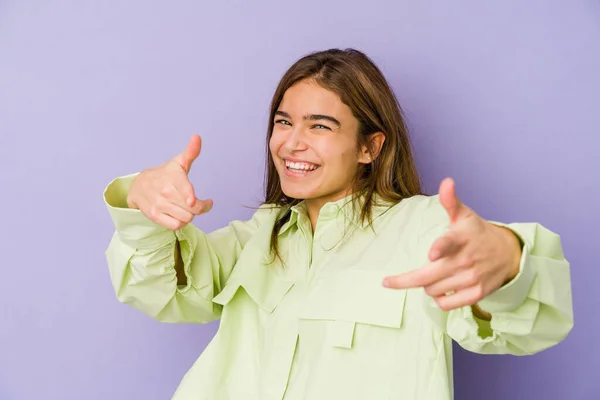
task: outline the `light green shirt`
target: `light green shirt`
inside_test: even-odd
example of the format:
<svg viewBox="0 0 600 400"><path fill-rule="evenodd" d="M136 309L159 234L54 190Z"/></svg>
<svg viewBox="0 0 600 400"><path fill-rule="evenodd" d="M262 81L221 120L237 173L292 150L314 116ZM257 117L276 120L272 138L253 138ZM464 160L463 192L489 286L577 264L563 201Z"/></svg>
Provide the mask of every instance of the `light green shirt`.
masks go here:
<svg viewBox="0 0 600 400"><path fill-rule="evenodd" d="M173 398L177 400L306 400L357 399L448 400L453 398L452 339L469 351L488 354L533 354L561 342L573 326L569 264L564 258L559 237L537 223L505 224L525 242L519 272L515 279L480 302L480 307L492 314L491 323L475 319L469 306L445 313L422 289L399 290L382 287L383 277L414 270L428 263L427 256L432 243L448 229L449 219L437 196L415 196L390 207L375 206L372 228L359 223L346 199L326 204L320 212L314 235L303 203L292 208L291 220L279 232L279 248L284 261L267 265L273 257L268 253L271 231L281 209L263 205L249 221L234 221L225 227L207 234L190 224L175 233L150 221L140 211L126 208L126 196L134 174L116 179L107 186L104 197L116 230L106 254L112 282L118 299L158 320L173 323L204 323L221 318L218 333L183 379ZM178 287L174 265L175 241L180 241L188 285Z"/></svg>

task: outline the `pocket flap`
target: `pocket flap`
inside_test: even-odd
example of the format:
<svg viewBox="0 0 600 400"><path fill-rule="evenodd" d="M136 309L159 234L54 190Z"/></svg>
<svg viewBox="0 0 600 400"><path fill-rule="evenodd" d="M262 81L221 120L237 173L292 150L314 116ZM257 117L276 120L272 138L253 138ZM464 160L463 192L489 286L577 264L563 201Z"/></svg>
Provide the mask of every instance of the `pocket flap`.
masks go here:
<svg viewBox="0 0 600 400"><path fill-rule="evenodd" d="M270 272L262 277L247 277L239 284L245 289L248 294L261 308L270 313L274 311L274 310L286 294L294 284L294 282L280 279Z"/></svg>
<svg viewBox="0 0 600 400"><path fill-rule="evenodd" d="M229 303L236 293L240 286L240 285L232 282L227 284L219 294L213 297L213 302L224 306Z"/></svg>
<svg viewBox="0 0 600 400"><path fill-rule="evenodd" d="M356 322L336 320L338 321L329 321L327 331L327 340L329 344L335 347L347 348L348 349L352 348L354 334Z"/></svg>
<svg viewBox="0 0 600 400"><path fill-rule="evenodd" d="M262 309L270 313L274 311L285 295L290 289L295 282L283 280L275 276L271 273L264 274L248 275L241 275L234 281L229 281L221 292L213 298L213 302L224 306L232 300L240 287L243 287L250 298Z"/></svg>
<svg viewBox="0 0 600 400"><path fill-rule="evenodd" d="M301 318L326 320L345 321L397 328L401 326L406 295L406 290L390 289L382 286L382 282L387 273L380 271L346 270L317 277L310 291L305 305L301 313Z"/></svg>

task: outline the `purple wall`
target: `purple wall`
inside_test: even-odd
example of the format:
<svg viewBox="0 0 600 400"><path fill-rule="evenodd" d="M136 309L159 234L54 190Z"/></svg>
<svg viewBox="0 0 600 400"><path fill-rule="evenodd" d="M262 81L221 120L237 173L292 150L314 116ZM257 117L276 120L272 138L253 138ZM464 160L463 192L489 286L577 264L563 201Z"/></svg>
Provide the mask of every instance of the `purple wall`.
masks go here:
<svg viewBox="0 0 600 400"><path fill-rule="evenodd" d="M521 358L456 353L456 398L462 400L499 399L591 400L600 398L599 293L600 270L596 250L600 242L600 138L600 4L596 1L372 1L350 5L345 1L257 2L149 2L51 1L0 1L0 177L2 221L0 232L2 318L0 324L0 399L166 400L217 329L216 322L207 326L162 325L117 302L110 284L104 254L113 229L100 195L111 178L159 164L183 149L192 133L202 134L205 148L191 176L199 194L215 198L214 210L194 223L210 231L234 218L248 218L261 194L263 143L269 99L280 76L294 60L310 50L350 46L366 50L387 74L404 106L412 128L419 164L428 189L434 191L442 177L453 175L464 200L485 217L507 221L538 221L562 235L566 257L571 261L576 316L574 330L563 344L537 356Z"/></svg>

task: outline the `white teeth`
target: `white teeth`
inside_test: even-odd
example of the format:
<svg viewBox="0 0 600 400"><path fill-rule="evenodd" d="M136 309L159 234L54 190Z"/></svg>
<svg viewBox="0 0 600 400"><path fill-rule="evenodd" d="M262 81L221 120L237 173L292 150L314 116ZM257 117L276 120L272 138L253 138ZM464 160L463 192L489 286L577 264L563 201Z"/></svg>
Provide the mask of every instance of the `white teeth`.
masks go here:
<svg viewBox="0 0 600 400"><path fill-rule="evenodd" d="M298 171L302 172L303 171L310 171L314 170L319 167L318 166L314 164L310 163L298 162L290 162L292 161L285 160L286 167L289 169Z"/></svg>

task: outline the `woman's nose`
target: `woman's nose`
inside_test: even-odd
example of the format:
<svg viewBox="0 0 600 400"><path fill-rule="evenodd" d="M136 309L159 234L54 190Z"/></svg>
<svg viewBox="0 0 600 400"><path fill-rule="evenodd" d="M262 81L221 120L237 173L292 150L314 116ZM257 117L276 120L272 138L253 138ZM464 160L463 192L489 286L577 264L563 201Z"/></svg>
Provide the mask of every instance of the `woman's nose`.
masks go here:
<svg viewBox="0 0 600 400"><path fill-rule="evenodd" d="M289 135L286 139L284 146L287 150L291 152L304 150L308 147L306 143L306 139L303 131L301 127L296 127L292 130L291 130Z"/></svg>

